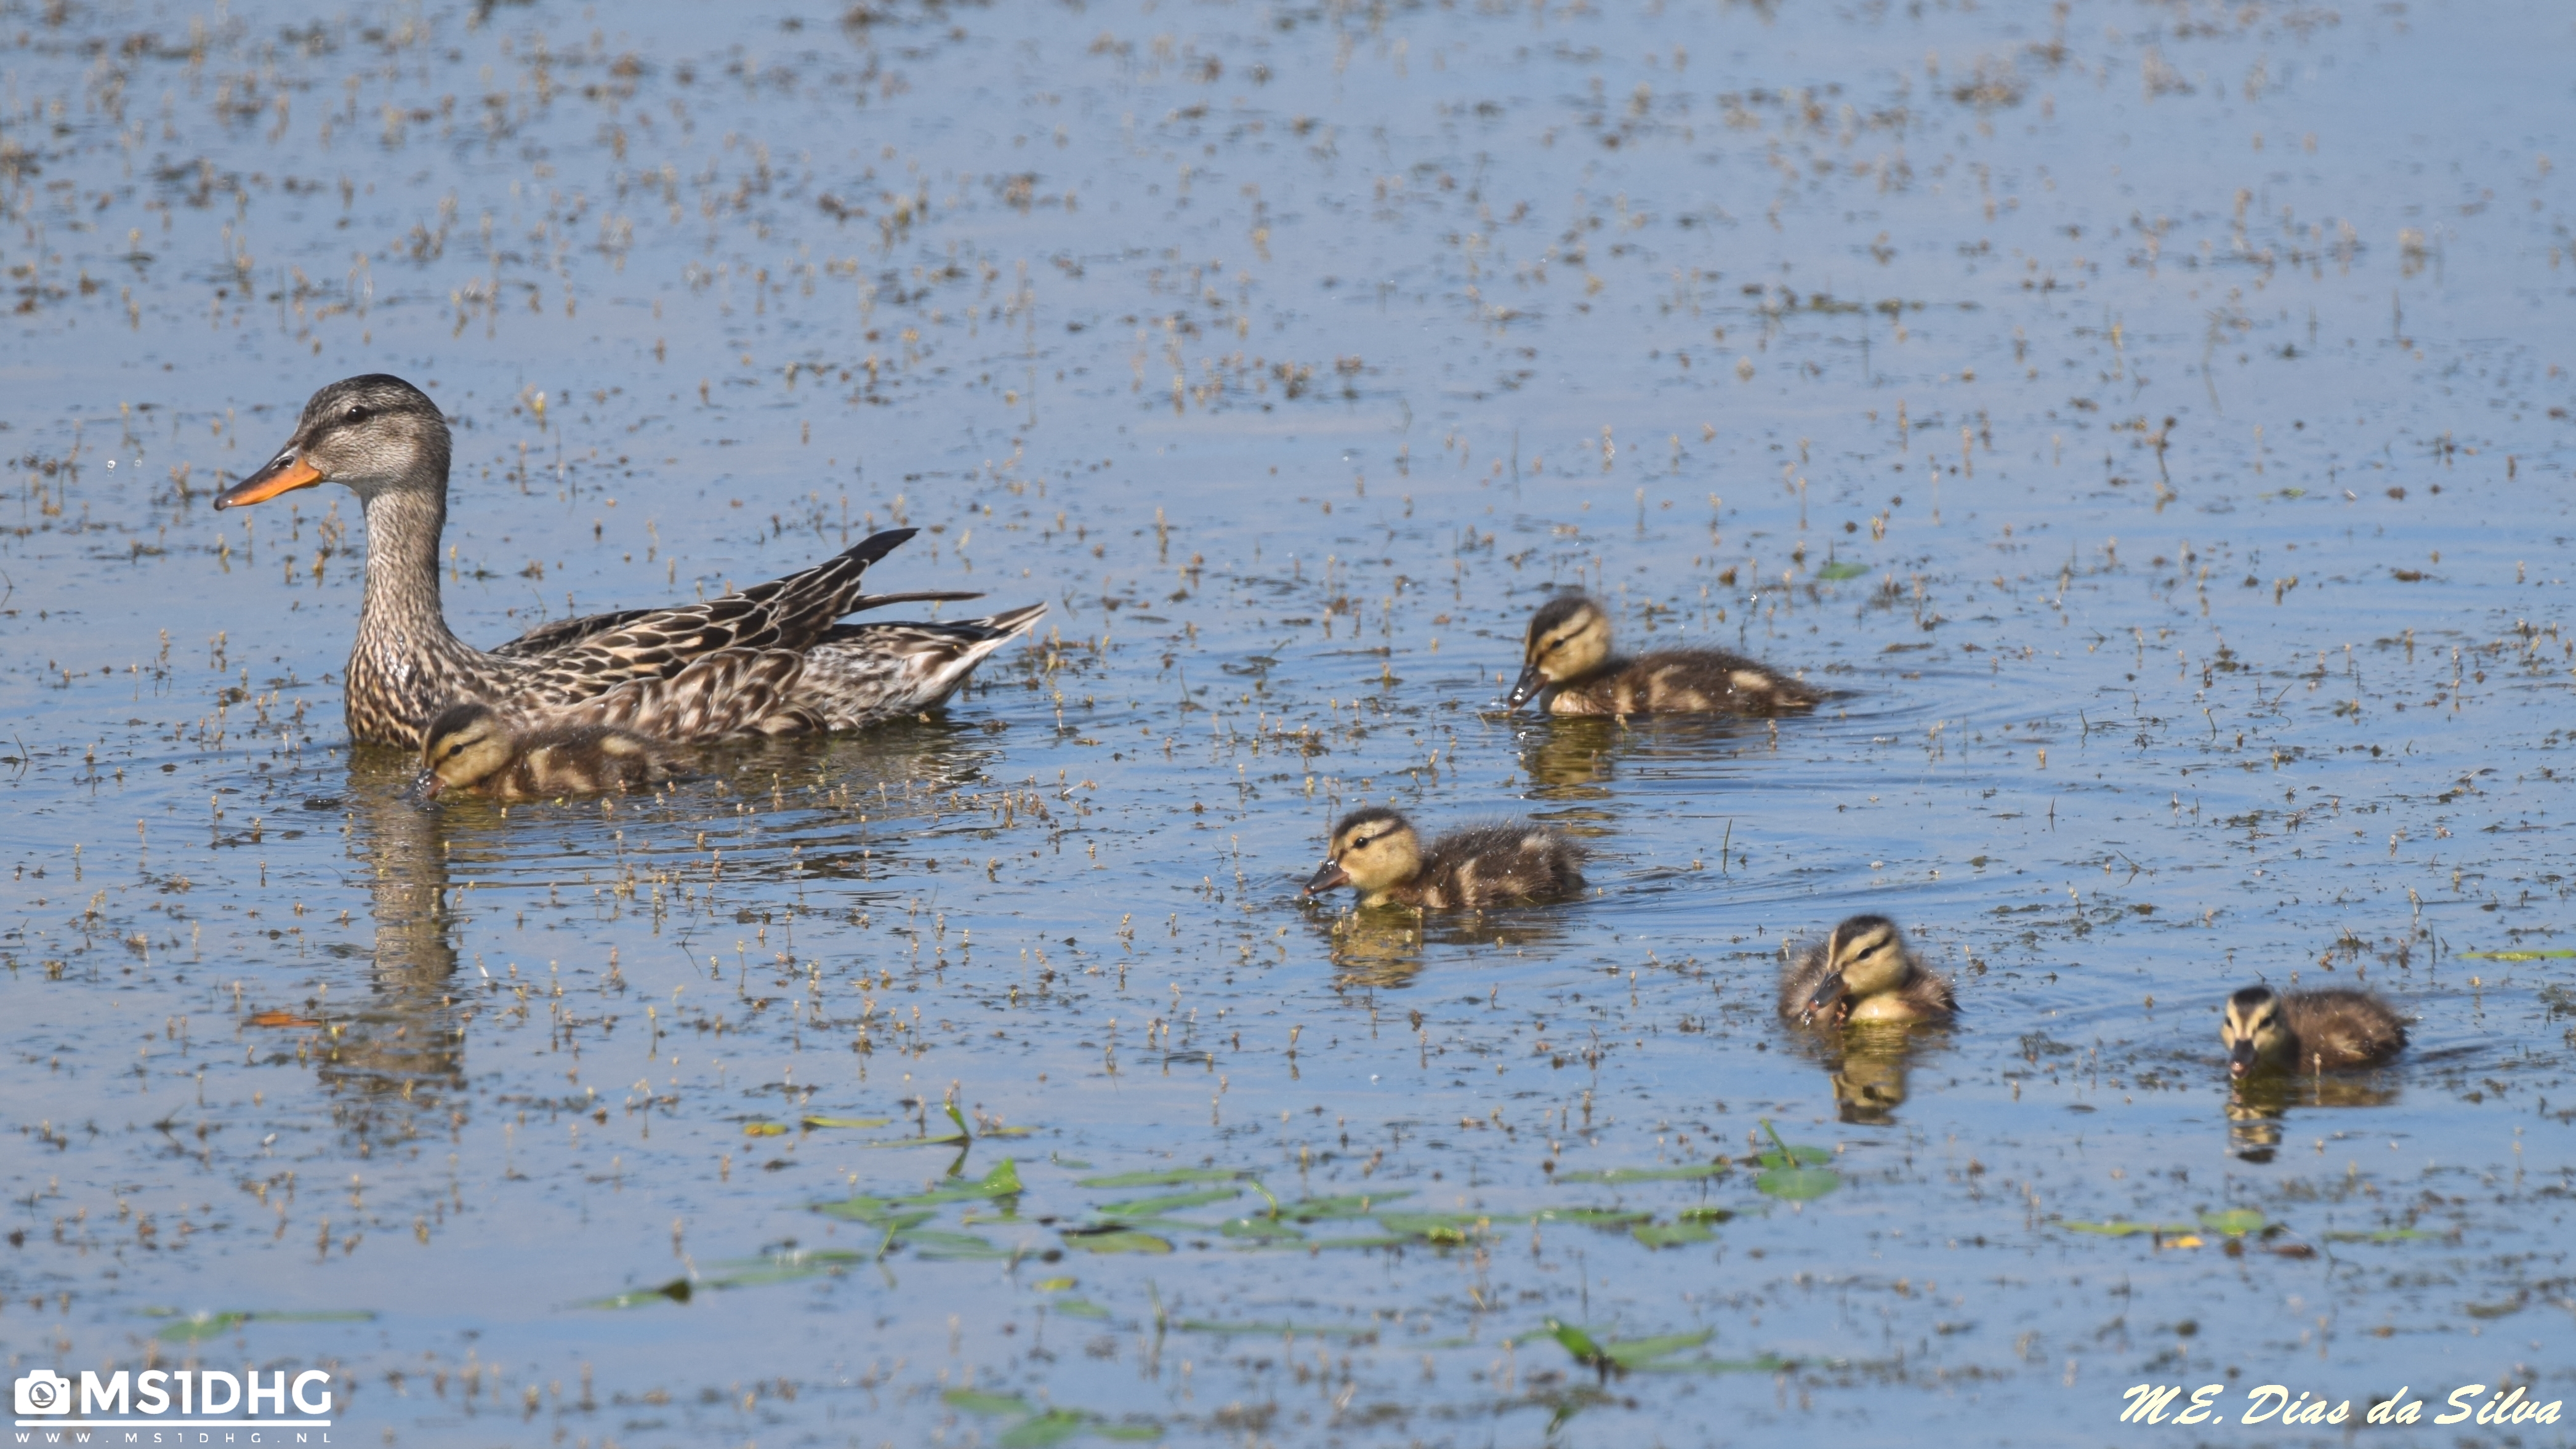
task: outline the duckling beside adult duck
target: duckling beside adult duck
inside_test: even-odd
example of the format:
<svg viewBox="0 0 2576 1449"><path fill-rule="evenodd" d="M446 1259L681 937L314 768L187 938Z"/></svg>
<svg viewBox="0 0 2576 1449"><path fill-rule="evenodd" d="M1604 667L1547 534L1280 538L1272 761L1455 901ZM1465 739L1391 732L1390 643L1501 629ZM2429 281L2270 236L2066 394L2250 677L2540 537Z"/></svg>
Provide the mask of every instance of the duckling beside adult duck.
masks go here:
<svg viewBox="0 0 2576 1449"><path fill-rule="evenodd" d="M1875 915L1858 915L1838 923L1829 937L1783 969L1779 993L1779 1015L1795 1024L1834 1027L1864 1023L1932 1024L1952 1021L1957 1011L1954 988L1947 979L1925 968L1892 919Z"/></svg>
<svg viewBox="0 0 2576 1449"><path fill-rule="evenodd" d="M1574 896L1583 890L1581 846L1551 829L1521 821L1475 825L1441 836L1425 849L1413 825L1401 813L1385 808L1365 808L1347 813L1333 828L1326 860L1303 888L1308 896L1349 884L1358 891L1362 906L1394 904L1425 910L1468 910L1534 903Z"/></svg>
<svg viewBox="0 0 2576 1449"><path fill-rule="evenodd" d="M1767 716L1811 710L1823 692L1751 659L1716 648L1658 650L1631 658L1613 654L1609 615L1598 603L1584 596L1566 594L1538 608L1526 631L1523 669L1506 699L1513 711L1535 700L1542 713L1564 716L1691 712Z"/></svg>
<svg viewBox="0 0 2576 1449"><path fill-rule="evenodd" d="M443 710L425 727L421 771L412 789L423 802L451 789L469 791L507 802L621 791L657 783L677 773L677 756L646 736L614 726L554 722L520 731L488 704L466 701Z"/></svg>
<svg viewBox="0 0 2576 1449"><path fill-rule="evenodd" d="M313 394L282 452L215 500L218 508L247 506L326 481L350 487L364 507L368 551L364 597L344 685L348 726L354 739L417 748L430 718L450 702L471 701L626 728L655 739L684 742L853 728L933 708L950 696L980 659L1032 626L1044 605L959 623L839 625L846 615L896 602L973 599L977 594L946 591L870 596L861 590L866 569L913 535L909 528L882 532L800 573L697 604L629 610L547 623L486 652L452 634L441 609L438 549L446 513L451 453L450 428L430 398L400 378L377 374L344 379Z"/></svg>
<svg viewBox="0 0 2576 1449"><path fill-rule="evenodd" d="M2318 1073L2380 1066L2406 1046L2404 1019L2378 996L2362 990L2338 989L2284 993L2258 984L2235 992L2228 1001L2219 1038L2229 1050L2230 1079L2294 1073Z"/></svg>

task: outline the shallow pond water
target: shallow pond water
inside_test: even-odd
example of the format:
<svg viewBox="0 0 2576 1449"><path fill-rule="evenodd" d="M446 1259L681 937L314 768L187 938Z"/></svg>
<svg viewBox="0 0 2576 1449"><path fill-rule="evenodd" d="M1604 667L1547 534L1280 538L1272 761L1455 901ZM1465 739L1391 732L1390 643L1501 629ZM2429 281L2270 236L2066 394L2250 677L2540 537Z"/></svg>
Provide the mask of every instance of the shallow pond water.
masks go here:
<svg viewBox="0 0 2576 1449"><path fill-rule="evenodd" d="M341 1374L340 1434L391 1444L1696 1443L1817 1434L1850 1444L2108 1441L2132 1384L2226 1385L2227 1440L2324 1443L2349 1429L2236 1423L2259 1384L2353 1404L2480 1384L2576 1398L2576 1270L2568 1262L2576 708L2571 30L2549 5L1894 7L1177 4L754 6L96 4L0 3L0 256L12 300L0 442L18 507L0 551L9 811L0 1338L10 1372L246 1364ZM211 494L265 460L315 386L381 369L429 388L458 430L446 608L465 637L771 579L893 523L924 530L871 578L1051 609L942 716L849 738L731 750L669 790L602 803L407 805L408 761L347 746L338 688L364 557L355 501L325 489L218 516ZM1530 610L1577 585L1608 602L1628 642L1739 647L1836 691L1812 718L1554 723L1496 712ZM1574 906L1417 923L1300 898L1333 816L1394 802L1431 827L1526 813L1583 837L1594 891ZM1822 1052L1771 1015L1781 952L1860 910L1895 916L1961 989L1955 1030ZM2373 987L2416 1020L2397 1067L2232 1098L2215 1032L2224 995L2252 981ZM2564 1426L2464 1424L2460 1442L2565 1443Z"/></svg>

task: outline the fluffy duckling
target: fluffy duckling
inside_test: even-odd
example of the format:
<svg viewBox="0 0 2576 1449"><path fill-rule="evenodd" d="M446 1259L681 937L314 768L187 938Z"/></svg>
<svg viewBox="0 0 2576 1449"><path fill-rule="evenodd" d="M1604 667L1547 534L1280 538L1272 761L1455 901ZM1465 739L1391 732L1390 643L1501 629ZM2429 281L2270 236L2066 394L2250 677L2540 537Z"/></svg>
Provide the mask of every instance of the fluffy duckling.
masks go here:
<svg viewBox="0 0 2576 1449"><path fill-rule="evenodd" d="M2336 1071L2382 1065L2407 1044L2403 1018L2380 998L2364 990L2334 989L2283 994L2259 984L2234 992L2228 1003L2219 1038L2228 1048L2231 1079L2283 1073Z"/></svg>
<svg viewBox="0 0 2576 1449"><path fill-rule="evenodd" d="M1708 648L1663 650L1628 659L1612 653L1609 615L1596 602L1576 594L1552 599L1534 614L1525 636L1524 667L1505 702L1512 711L1535 700L1543 713L1558 715L1613 715L1684 712L1773 715L1810 709L1822 698L1821 692L1757 662L1726 651Z"/></svg>
<svg viewBox="0 0 2576 1449"><path fill-rule="evenodd" d="M1815 1023L1836 1027L1857 1023L1942 1023L1953 1019L1957 1009L1952 983L1924 967L1893 921L1878 915L1860 915L1842 921L1823 944L1814 947L1782 972L1779 1000L1780 1016L1800 1025Z"/></svg>
<svg viewBox="0 0 2576 1449"><path fill-rule="evenodd" d="M613 726L557 723L520 733L490 705L470 701L448 706L425 728L421 773L413 786L420 800L433 799L444 789L470 790L505 802L619 790L666 780L673 772L673 755L643 735Z"/></svg>
<svg viewBox="0 0 2576 1449"><path fill-rule="evenodd" d="M1364 907L1393 903L1425 910L1479 909L1566 898L1582 891L1582 848L1556 831L1522 821L1473 826L1441 836L1426 850L1412 824L1393 809L1367 808L1347 813L1333 828L1327 858L1303 889L1310 895L1345 885L1356 887Z"/></svg>

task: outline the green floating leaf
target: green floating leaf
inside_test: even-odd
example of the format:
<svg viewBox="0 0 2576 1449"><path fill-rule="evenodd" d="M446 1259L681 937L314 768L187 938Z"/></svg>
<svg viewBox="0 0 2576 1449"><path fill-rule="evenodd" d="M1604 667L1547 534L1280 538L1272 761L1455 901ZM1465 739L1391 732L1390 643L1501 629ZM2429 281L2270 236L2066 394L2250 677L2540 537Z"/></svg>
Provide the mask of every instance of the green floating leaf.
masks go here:
<svg viewBox="0 0 2576 1449"><path fill-rule="evenodd" d="M1061 1443L1083 1432L1090 1424L1091 1416L1077 1411L1056 1409L1027 1420L1002 1433L995 1441L999 1449L1039 1449Z"/></svg>
<svg viewBox="0 0 2576 1449"><path fill-rule="evenodd" d="M1306 1246L1316 1250L1369 1250L1405 1247L1423 1239L1401 1234L1378 1234L1342 1238L1309 1240ZM1463 1242L1465 1238L1461 1234L1455 1241Z"/></svg>
<svg viewBox="0 0 2576 1449"><path fill-rule="evenodd" d="M988 1129L983 1136L987 1139L1029 1137L1039 1129L1028 1126L997 1126Z"/></svg>
<svg viewBox="0 0 2576 1449"><path fill-rule="evenodd" d="M954 1148L968 1146L971 1140L962 1134L938 1137L920 1137L896 1140L864 1143L859 1145L868 1149L898 1149L934 1146Z"/></svg>
<svg viewBox="0 0 2576 1449"><path fill-rule="evenodd" d="M2557 949L2497 951L2489 952L2463 952L2453 953L2457 959L2471 959L2513 962L2557 958L2576 958L2576 948L2559 948Z"/></svg>
<svg viewBox="0 0 2576 1449"><path fill-rule="evenodd" d="M2060 1220L2057 1225L2068 1230L2112 1237L2123 1237L2141 1234L2152 1234L2170 1236L2190 1234L2198 1229L2196 1224L2169 1223L2157 1224L2123 1220L2111 1220L2098 1223L2072 1220Z"/></svg>
<svg viewBox="0 0 2576 1449"><path fill-rule="evenodd" d="M812 1115L807 1115L800 1119L802 1126L808 1129L870 1129L886 1125L894 1119L888 1118L852 1118Z"/></svg>
<svg viewBox="0 0 2576 1449"><path fill-rule="evenodd" d="M746 1123L743 1129L745 1135L757 1137L783 1136L790 1130L783 1124L763 1121Z"/></svg>
<svg viewBox="0 0 2576 1449"><path fill-rule="evenodd" d="M697 1286L689 1278L679 1278L658 1286L630 1291L605 1298L579 1303L575 1307L618 1310L669 1302L687 1303L693 1297ZM166 1330L162 1336L166 1338L174 1336Z"/></svg>
<svg viewBox="0 0 2576 1449"><path fill-rule="evenodd" d="M984 1260L1007 1258L1010 1251L974 1234L936 1230L907 1230L897 1233L896 1241L922 1257L935 1260Z"/></svg>
<svg viewBox="0 0 2576 1449"><path fill-rule="evenodd" d="M1757 1175L1755 1189L1769 1196L1790 1201L1813 1200L1834 1191L1841 1183L1840 1175L1828 1168L1773 1167Z"/></svg>
<svg viewBox="0 0 2576 1449"><path fill-rule="evenodd" d="M1544 1209L1534 1216L1541 1223L1610 1228L1629 1226L1651 1222L1653 1215L1649 1212L1596 1208Z"/></svg>
<svg viewBox="0 0 2576 1449"><path fill-rule="evenodd" d="M1132 1172L1078 1180L1076 1186L1098 1189L1122 1189L1236 1181L1252 1174L1246 1169L1184 1168L1167 1170Z"/></svg>
<svg viewBox="0 0 2576 1449"><path fill-rule="evenodd" d="M1800 1145L1765 1150L1757 1155L1757 1161L1763 1168L1776 1169L1830 1163L1835 1155L1829 1150L1810 1146Z"/></svg>
<svg viewBox="0 0 2576 1449"><path fill-rule="evenodd" d="M1440 1247L1464 1245L1491 1233L1491 1216L1487 1214L1465 1213L1437 1213L1379 1212L1375 1217L1380 1226L1399 1236L1418 1239Z"/></svg>
<svg viewBox="0 0 2576 1449"><path fill-rule="evenodd" d="M1607 1356L1598 1343L1582 1329L1551 1317L1543 1320L1545 1333L1561 1344L1578 1362L1591 1367L1598 1367L1608 1362Z"/></svg>
<svg viewBox="0 0 2576 1449"><path fill-rule="evenodd" d="M1167 1254L1174 1250L1169 1240L1151 1234L1126 1228L1100 1233L1069 1233L1064 1236L1067 1246L1094 1254Z"/></svg>
<svg viewBox="0 0 2576 1449"><path fill-rule="evenodd" d="M1013 1160L1005 1158L981 1179L971 1184L961 1184L889 1200L897 1206L933 1206L953 1202L996 1199L1020 1194L1024 1189Z"/></svg>
<svg viewBox="0 0 2576 1449"><path fill-rule="evenodd" d="M1135 1218L1159 1216L1165 1213L1232 1199L1241 1196L1241 1188L1228 1187L1188 1193L1173 1194L1101 1204L1095 1210L1100 1216L1114 1218Z"/></svg>
<svg viewBox="0 0 2576 1449"><path fill-rule="evenodd" d="M1722 1360L1702 1358L1657 1363L1641 1366L1638 1371L1654 1373L1701 1373L1708 1374L1738 1372L1781 1373L1796 1367L1793 1362L1768 1353L1751 1360Z"/></svg>
<svg viewBox="0 0 2576 1449"><path fill-rule="evenodd" d="M1066 1157L1050 1151L1049 1160L1055 1165L1070 1170L1085 1170L1093 1165L1089 1161Z"/></svg>
<svg viewBox="0 0 2576 1449"><path fill-rule="evenodd" d="M1862 576L1870 571L1867 566L1846 561L1837 561L1827 564L1817 571L1816 578L1825 581L1838 581Z"/></svg>
<svg viewBox="0 0 2576 1449"><path fill-rule="evenodd" d="M1281 1336L1292 1334L1321 1337L1338 1337L1350 1339L1375 1338L1381 1330L1373 1325L1334 1325L1304 1324L1285 1321L1235 1323L1192 1319L1176 1321L1172 1326L1181 1331L1222 1335L1250 1335Z"/></svg>
<svg viewBox="0 0 2576 1449"><path fill-rule="evenodd" d="M2444 1235L2411 1228L2385 1228L2371 1231L2348 1230L2328 1231L2323 1236L2328 1242L2390 1243L2408 1241L2427 1241L2438 1240Z"/></svg>
<svg viewBox="0 0 2576 1449"><path fill-rule="evenodd" d="M1631 1235L1638 1241L1651 1249L1681 1246L1712 1241L1715 1235L1710 1226L1703 1221L1682 1221L1671 1224L1644 1224L1631 1229Z"/></svg>
<svg viewBox="0 0 2576 1449"><path fill-rule="evenodd" d="M2267 1220L2261 1212L2249 1209L2232 1209L2218 1212L2205 1212L2200 1215L2200 1226L2207 1230L2233 1237L2239 1237L2261 1229Z"/></svg>
<svg viewBox="0 0 2576 1449"><path fill-rule="evenodd" d="M1021 1396L997 1394L963 1387L946 1390L942 1395L943 1402L966 1412L984 1415L1024 1414L1032 1412L1033 1406Z"/></svg>
<svg viewBox="0 0 2576 1449"><path fill-rule="evenodd" d="M1065 1316L1090 1320L1107 1320L1111 1312L1106 1308L1083 1298L1067 1298L1051 1302L1048 1306L1052 1311Z"/></svg>
<svg viewBox="0 0 2576 1449"><path fill-rule="evenodd" d="M1682 1222L1722 1223L1731 1220L1736 1214L1731 1208L1703 1205L1686 1209L1677 1215Z"/></svg>
<svg viewBox="0 0 2576 1449"><path fill-rule="evenodd" d="M176 1318L156 1336L163 1341L190 1342L220 1337L249 1322L283 1323L366 1322L375 1320L376 1314L366 1311L323 1311L289 1312L237 1311L183 1314L178 1309L145 1309L147 1316Z"/></svg>
<svg viewBox="0 0 2576 1449"><path fill-rule="evenodd" d="M1645 1367L1655 1361L1702 1345L1714 1336L1714 1329L1704 1329L1697 1332L1665 1335L1609 1343L1602 1348L1610 1360L1621 1367L1633 1370Z"/></svg>
<svg viewBox="0 0 2576 1449"><path fill-rule="evenodd" d="M1260 1241L1279 1240L1304 1241L1304 1233L1288 1223L1265 1216L1256 1215L1228 1219L1218 1225L1217 1230L1220 1235L1230 1238Z"/></svg>
<svg viewBox="0 0 2576 1449"><path fill-rule="evenodd" d="M1628 1167L1560 1173L1553 1178L1558 1183L1616 1184L1634 1182L1702 1179L1721 1175L1729 1170L1730 1164L1722 1160L1709 1163L1662 1167Z"/></svg>
<svg viewBox="0 0 2576 1449"><path fill-rule="evenodd" d="M1279 1211L1281 1217L1299 1222L1354 1220L1371 1216L1377 1207L1410 1198L1415 1193L1406 1190L1371 1194L1359 1194L1303 1199L1281 1205Z"/></svg>
<svg viewBox="0 0 2576 1449"><path fill-rule="evenodd" d="M1095 1425L1092 1431L1095 1436L1107 1440L1126 1442L1145 1442L1159 1439L1163 1433L1161 1427L1150 1424L1120 1424L1116 1425Z"/></svg>

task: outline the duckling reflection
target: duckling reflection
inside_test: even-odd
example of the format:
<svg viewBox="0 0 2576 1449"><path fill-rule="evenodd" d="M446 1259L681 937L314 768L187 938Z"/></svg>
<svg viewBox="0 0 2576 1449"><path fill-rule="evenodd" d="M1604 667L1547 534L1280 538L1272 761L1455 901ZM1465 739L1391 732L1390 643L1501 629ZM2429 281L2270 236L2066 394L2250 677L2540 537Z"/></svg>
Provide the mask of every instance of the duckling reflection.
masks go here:
<svg viewBox="0 0 2576 1449"><path fill-rule="evenodd" d="M1839 1119L1845 1123L1880 1125L1893 1121L1895 1111L1908 1097L1907 1072L1910 1063L1911 1033L1901 1026L1880 1024L1854 1026L1846 1032L1838 1060L1829 1052L1827 1061Z"/></svg>
<svg viewBox="0 0 2576 1449"><path fill-rule="evenodd" d="M2256 1077L2234 1082L2224 1109L2228 1123L2228 1151L2247 1162L2262 1163L2272 1161L2283 1141L2287 1114L2292 1107L2325 1108L2379 1107L2396 1103L2400 1091L2369 1077L2299 1075Z"/></svg>
<svg viewBox="0 0 2576 1449"><path fill-rule="evenodd" d="M1325 938L1323 943L1340 985L1402 990L1417 983L1430 950L1452 947L1471 959L1480 950L1541 957L1559 946L1566 936L1558 919L1541 913L1434 915L1387 911L1341 912L1318 922Z"/></svg>

